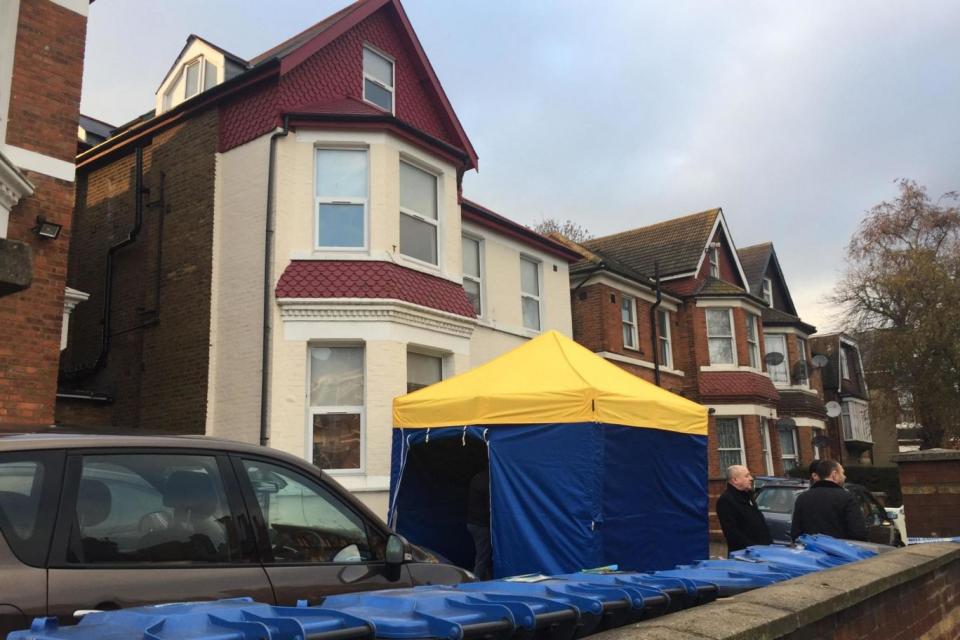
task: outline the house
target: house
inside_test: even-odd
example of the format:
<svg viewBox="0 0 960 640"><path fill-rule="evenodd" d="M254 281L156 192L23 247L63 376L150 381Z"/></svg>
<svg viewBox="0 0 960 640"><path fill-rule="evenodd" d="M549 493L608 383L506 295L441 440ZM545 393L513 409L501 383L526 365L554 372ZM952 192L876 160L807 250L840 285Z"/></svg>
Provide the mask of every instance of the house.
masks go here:
<svg viewBox="0 0 960 640"><path fill-rule="evenodd" d="M784 433L776 428L781 397L764 362L763 312L769 305L752 291L722 210L718 208L583 242L580 251L582 258L571 267L571 302L575 339L593 351L633 373L709 407L709 491L714 499L724 488L723 470L733 464L746 464L756 473L782 474L784 469L799 463L796 427L787 425Z"/></svg>
<svg viewBox="0 0 960 640"><path fill-rule="evenodd" d="M738 253L753 295L762 299L765 305L761 313L766 370L779 394L777 427L783 471L814 460L833 456L826 433L826 412L823 397L819 360L814 362L810 347L810 337L817 329L799 318L773 244L769 242L739 249ZM765 470L769 475L774 469L773 461L768 457L765 461Z"/></svg>
<svg viewBox="0 0 960 640"><path fill-rule="evenodd" d="M88 0L4 0L0 5L0 329L0 430L28 429L53 423L59 356L72 309L86 298L86 293L66 287L66 270L74 196L74 165L88 8Z"/></svg>
<svg viewBox="0 0 960 640"><path fill-rule="evenodd" d="M109 424L180 433L200 433L267 444L320 464L379 513L385 514L391 454L391 399L486 361L549 328L571 334L568 264L579 257L570 249L462 196L462 175L477 167L477 157L398 0L360 0L260 55L246 60L192 34L157 89L154 111L134 119L79 156L75 238L69 280L91 294L91 303L79 310L63 362L64 399L57 410L64 421Z"/></svg>
<svg viewBox="0 0 960 640"><path fill-rule="evenodd" d="M839 405L839 412L827 420L828 432L831 441L831 451L838 461L847 466L872 464L873 437L870 418L870 397L858 342L851 336L842 332L815 335L810 340L813 353L826 356L827 361L822 371L823 398L829 408L833 402Z"/></svg>

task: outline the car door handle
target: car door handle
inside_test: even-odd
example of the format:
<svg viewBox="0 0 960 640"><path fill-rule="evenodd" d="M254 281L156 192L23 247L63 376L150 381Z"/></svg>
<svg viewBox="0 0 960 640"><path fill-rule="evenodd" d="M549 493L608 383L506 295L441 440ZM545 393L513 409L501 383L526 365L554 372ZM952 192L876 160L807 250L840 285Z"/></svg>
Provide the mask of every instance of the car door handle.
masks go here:
<svg viewBox="0 0 960 640"><path fill-rule="evenodd" d="M78 609L73 613L73 617L78 620L84 617L89 614L102 612L102 610L94 609Z"/></svg>

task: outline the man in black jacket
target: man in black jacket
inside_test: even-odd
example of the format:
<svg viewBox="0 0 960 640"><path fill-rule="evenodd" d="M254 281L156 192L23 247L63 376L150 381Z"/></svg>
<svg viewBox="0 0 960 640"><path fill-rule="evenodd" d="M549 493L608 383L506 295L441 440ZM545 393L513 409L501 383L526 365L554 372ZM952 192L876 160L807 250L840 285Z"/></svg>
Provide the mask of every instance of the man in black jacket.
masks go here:
<svg viewBox="0 0 960 640"><path fill-rule="evenodd" d="M726 474L728 483L725 492L717 499L716 512L730 552L745 548L752 545L764 545L773 543L765 520L758 508L754 499L753 486L753 478L747 467L735 464L727 469Z"/></svg>
<svg viewBox="0 0 960 640"><path fill-rule="evenodd" d="M803 534L824 534L843 539L860 540L867 540L867 531L866 522L860 506L854 496L843 488L845 481L844 468L834 460L825 459L820 462L817 470L820 480L814 483L812 487L798 496L794 507L791 530L791 536L794 540Z"/></svg>

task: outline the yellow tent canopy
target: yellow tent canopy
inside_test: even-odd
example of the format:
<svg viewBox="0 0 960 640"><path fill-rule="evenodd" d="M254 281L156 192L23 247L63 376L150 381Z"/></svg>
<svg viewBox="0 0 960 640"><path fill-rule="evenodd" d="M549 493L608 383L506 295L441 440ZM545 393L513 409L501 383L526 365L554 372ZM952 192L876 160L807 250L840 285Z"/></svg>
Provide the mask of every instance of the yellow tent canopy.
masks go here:
<svg viewBox="0 0 960 640"><path fill-rule="evenodd" d="M614 365L556 331L548 331L482 366L393 400L393 418L395 428L426 428L468 425L572 423L591 422L648 428L705 436L707 432L707 411L705 407L647 382Z"/></svg>

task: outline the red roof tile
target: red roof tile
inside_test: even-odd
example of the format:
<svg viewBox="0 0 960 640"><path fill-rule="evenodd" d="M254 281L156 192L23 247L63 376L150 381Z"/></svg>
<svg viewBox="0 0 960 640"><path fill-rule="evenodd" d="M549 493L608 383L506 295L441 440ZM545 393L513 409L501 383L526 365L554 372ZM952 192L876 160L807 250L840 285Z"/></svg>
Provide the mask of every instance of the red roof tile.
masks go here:
<svg viewBox="0 0 960 640"><path fill-rule="evenodd" d="M287 115L367 115L380 117L386 115L383 110L350 96L346 96L339 99L295 107L287 111Z"/></svg>
<svg viewBox="0 0 960 640"><path fill-rule="evenodd" d="M276 287L276 298L353 298L399 300L470 318L476 317L461 285L442 278L387 262L375 261L305 260L291 262L281 276Z"/></svg>
<svg viewBox="0 0 960 640"><path fill-rule="evenodd" d="M779 395L777 391L769 377L755 373L742 371L702 372L699 376L698 384L700 396L705 397L742 400L747 398L766 400L773 402L779 401Z"/></svg>

